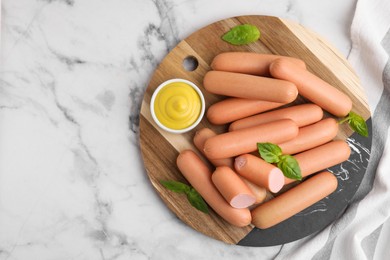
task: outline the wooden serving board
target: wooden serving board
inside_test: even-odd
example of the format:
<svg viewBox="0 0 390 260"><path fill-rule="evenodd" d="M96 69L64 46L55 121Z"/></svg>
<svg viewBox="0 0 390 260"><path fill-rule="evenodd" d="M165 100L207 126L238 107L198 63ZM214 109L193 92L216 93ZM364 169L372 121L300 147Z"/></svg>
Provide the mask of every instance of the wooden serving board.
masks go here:
<svg viewBox="0 0 390 260"><path fill-rule="evenodd" d="M176 159L180 151L187 149L191 149L199 153L191 142L196 131L204 127L212 128L217 132L226 131L226 126L215 126L209 123L205 117L197 128L188 133L178 135L169 133L161 129L153 122L149 108L151 96L159 84L169 79L176 78L182 78L194 82L203 91L206 102L206 108L223 97L208 93L203 87L202 82L204 74L210 70L209 66L213 58L219 53L229 51L241 51L276 54L300 58L306 62L307 69L344 92L350 96L353 102L353 111L361 115L367 120L371 133L370 113L364 93L359 83L358 78L346 60L320 36L296 23L278 18L267 16L242 16L219 21L197 31L182 41L165 57L152 76L144 96L140 116L140 145L145 167L148 175L153 186L164 202L181 220L196 230L216 239L232 244L238 244L248 246L264 246L281 244L295 240L322 229L343 212L359 185L364 174L368 162L371 138L362 138L353 133L347 125L343 124L340 128L338 139L346 139L353 149L350 160L344 164L329 169L339 178L339 188L335 193L305 211L274 227L266 230L260 230L251 226L243 228L234 227L226 222L211 210L209 216L193 208L188 202L185 195L174 193L164 188L159 182L163 180L175 180L187 182L176 167ZM246 23L255 25L261 30L261 38L256 42L242 46L233 46L221 40L221 36L234 26ZM198 61L198 67L193 71L187 71L183 66L184 59L192 56ZM307 102L302 98L298 98L294 104Z"/></svg>

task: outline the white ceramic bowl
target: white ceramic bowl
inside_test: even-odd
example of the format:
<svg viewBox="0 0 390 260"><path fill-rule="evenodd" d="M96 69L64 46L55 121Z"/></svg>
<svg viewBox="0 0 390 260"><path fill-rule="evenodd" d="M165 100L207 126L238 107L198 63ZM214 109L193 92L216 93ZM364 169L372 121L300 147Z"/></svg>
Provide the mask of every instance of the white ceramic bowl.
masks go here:
<svg viewBox="0 0 390 260"><path fill-rule="evenodd" d="M172 133L179 134L187 132L193 129L199 124L203 117L205 112L205 102L203 94L199 88L193 83L187 80L178 78L174 78L176 79L171 79L164 82L157 87L153 94L151 98L150 107L151 114L153 119L158 126L164 130L169 132ZM157 94L167 85L174 82L180 82L185 83L192 87L198 94L200 98L201 102L201 111L198 118L197 119L193 124L186 128L182 129L174 129L167 127L160 122L157 117L154 110L154 105Z"/></svg>

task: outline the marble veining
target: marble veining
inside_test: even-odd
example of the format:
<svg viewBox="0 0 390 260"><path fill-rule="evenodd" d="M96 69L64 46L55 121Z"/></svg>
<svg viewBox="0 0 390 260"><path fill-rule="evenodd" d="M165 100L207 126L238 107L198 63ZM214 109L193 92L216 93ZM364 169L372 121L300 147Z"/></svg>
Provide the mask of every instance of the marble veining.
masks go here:
<svg viewBox="0 0 390 260"><path fill-rule="evenodd" d="M300 212L301 213L296 214L296 216L304 216L318 212L325 212L327 209L327 203L323 200L319 202L314 204L313 206Z"/></svg>

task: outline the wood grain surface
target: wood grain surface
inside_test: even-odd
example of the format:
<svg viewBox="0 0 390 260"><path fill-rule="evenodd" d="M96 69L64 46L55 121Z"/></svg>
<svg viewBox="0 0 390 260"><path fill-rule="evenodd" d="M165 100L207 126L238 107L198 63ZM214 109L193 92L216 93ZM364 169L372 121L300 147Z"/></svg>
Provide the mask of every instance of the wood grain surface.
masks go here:
<svg viewBox="0 0 390 260"><path fill-rule="evenodd" d="M367 119L371 116L365 95L360 85L358 78L349 64L339 53L322 38L315 33L293 22L270 16L241 16L219 21L197 31L182 41L165 57L152 76L145 92L140 115L140 143L142 155L147 173L153 186L164 202L181 220L196 230L206 235L231 244L236 244L251 231L254 227L237 228L227 223L212 211L209 215L203 213L193 208L188 202L185 195L174 193L164 188L158 181L165 180L175 180L187 182L176 167L176 159L180 151L187 149L191 149L199 153L191 142L196 131L204 127L212 128L218 133L226 130L226 126L215 126L209 123L205 117L195 130L184 134L171 134L159 128L153 121L149 109L151 96L158 85L169 79L176 78L183 78L193 82L203 91L206 102L206 107L223 98L209 93L203 87L202 82L204 74L210 70L209 64L218 53L229 51L241 51L276 54L300 58L306 62L307 69L350 96L353 102L353 110ZM246 23L254 24L261 30L261 38L257 42L242 46L233 46L221 40L221 36L234 26ZM183 60L190 56L195 57L200 65L193 71L187 71L183 66ZM340 129L337 139L345 139L353 133L347 125L343 124ZM304 98L298 98L293 104L305 103Z"/></svg>

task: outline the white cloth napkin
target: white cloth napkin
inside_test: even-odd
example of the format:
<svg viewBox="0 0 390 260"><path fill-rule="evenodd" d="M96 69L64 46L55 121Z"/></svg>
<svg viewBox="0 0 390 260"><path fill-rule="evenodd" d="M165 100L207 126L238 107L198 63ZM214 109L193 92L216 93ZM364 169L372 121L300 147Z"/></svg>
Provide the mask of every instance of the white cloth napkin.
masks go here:
<svg viewBox="0 0 390 260"><path fill-rule="evenodd" d="M351 29L352 49L348 59L358 75L367 95L372 115L372 122L373 126L371 155L366 174L351 204L341 218L337 220L324 230L314 235L284 246L276 258L281 259L376 259L381 260L390 259L390 140L389 136L390 112L390 0L358 0L356 10Z"/></svg>

